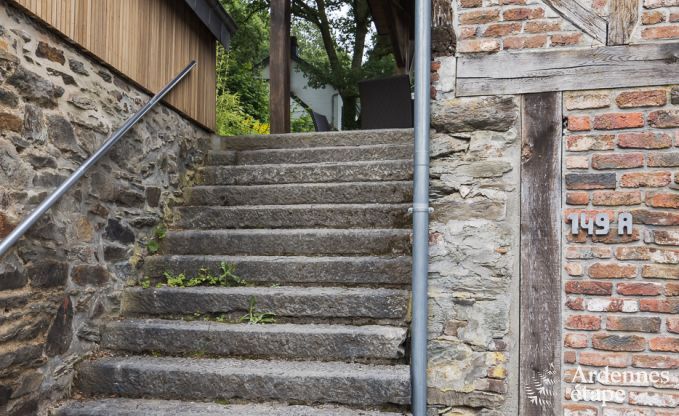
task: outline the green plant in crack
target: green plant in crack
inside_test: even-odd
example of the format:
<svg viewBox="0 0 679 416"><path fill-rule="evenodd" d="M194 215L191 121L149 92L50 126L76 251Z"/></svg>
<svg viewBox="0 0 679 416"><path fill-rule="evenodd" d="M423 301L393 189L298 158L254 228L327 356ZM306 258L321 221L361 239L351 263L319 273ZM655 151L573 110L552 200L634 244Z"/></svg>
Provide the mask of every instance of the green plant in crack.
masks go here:
<svg viewBox="0 0 679 416"><path fill-rule="evenodd" d="M140 286L144 289L148 289L151 285L151 281L150 277L146 276L142 279L138 281L139 285Z"/></svg>
<svg viewBox="0 0 679 416"><path fill-rule="evenodd" d="M154 228L153 232L153 236L147 241L146 246L147 252L152 255L157 253L160 249L160 244L162 240L166 237L167 233L167 229L162 223Z"/></svg>
<svg viewBox="0 0 679 416"><path fill-rule="evenodd" d="M195 277L189 278L183 273L176 275L165 271L164 276L169 287L185 287L208 286L235 287L248 285L246 281L235 274L236 267L235 265L222 262L220 266L220 272L216 275L210 272L208 268L201 268Z"/></svg>
<svg viewBox="0 0 679 416"><path fill-rule="evenodd" d="M270 312L258 312L256 308L256 301L254 297L251 297L249 304L248 313L242 317L241 317L240 321L245 323L252 324L270 324L275 323L275 314Z"/></svg>

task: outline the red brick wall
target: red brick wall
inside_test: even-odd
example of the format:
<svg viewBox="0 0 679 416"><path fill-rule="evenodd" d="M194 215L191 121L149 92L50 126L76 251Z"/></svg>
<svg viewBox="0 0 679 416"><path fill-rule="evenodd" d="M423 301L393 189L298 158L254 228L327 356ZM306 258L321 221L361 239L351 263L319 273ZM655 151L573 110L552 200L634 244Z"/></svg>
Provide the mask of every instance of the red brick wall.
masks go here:
<svg viewBox="0 0 679 416"><path fill-rule="evenodd" d="M550 7L537 0L455 0L456 8L456 27L458 39L458 51L462 53L495 52L502 50L515 50L591 46L595 41L556 14ZM594 0L597 4L601 0Z"/></svg>
<svg viewBox="0 0 679 416"><path fill-rule="evenodd" d="M573 47L600 46L602 45L563 19L547 5L539 0L454 0L456 21L455 28L458 40L458 53L493 53L505 50L520 50ZM632 35L631 43L656 42L660 40L679 39L679 0L639 0L640 15L638 24ZM610 7L610 0L581 0L580 4L607 19Z"/></svg>
<svg viewBox="0 0 679 416"><path fill-rule="evenodd" d="M564 134L564 223L569 213L585 212L591 216L600 212L609 213L612 220L621 212L630 212L634 219L633 235L618 236L616 223L607 236L570 235L570 224L564 224L564 368L565 416L666 416L679 414L679 380L676 370L679 366L679 231L679 88L662 87L657 88L586 91L563 94L567 128ZM669 383L631 383L636 385L608 387L600 384L588 385L589 389L623 389L626 395L622 403L606 405L571 401L572 379L579 364L585 372L603 370L604 366L630 371L671 371Z"/></svg>
<svg viewBox="0 0 679 416"><path fill-rule="evenodd" d="M671 0L643 0L643 10L641 16L641 23L638 36L641 41L649 41L667 39L675 39L679 38L679 11L676 7L672 8L667 6L679 6L678 2Z"/></svg>
<svg viewBox="0 0 679 416"><path fill-rule="evenodd" d="M591 45L593 41L542 3L530 0L465 0L456 0L457 10L458 51L462 53L495 52L502 50L513 50L569 47Z"/></svg>

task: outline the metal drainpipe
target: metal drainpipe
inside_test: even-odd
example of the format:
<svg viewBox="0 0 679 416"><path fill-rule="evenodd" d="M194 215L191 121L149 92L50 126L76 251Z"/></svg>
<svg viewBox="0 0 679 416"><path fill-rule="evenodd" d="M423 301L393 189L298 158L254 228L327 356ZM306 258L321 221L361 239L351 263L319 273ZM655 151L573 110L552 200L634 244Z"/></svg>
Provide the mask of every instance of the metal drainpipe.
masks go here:
<svg viewBox="0 0 679 416"><path fill-rule="evenodd" d="M427 355L428 321L428 276L429 254L429 154L431 37L431 0L416 0L415 9L415 48L414 67L415 71L414 156L413 237L411 352L411 385L412 393L411 408L414 416L427 416Z"/></svg>

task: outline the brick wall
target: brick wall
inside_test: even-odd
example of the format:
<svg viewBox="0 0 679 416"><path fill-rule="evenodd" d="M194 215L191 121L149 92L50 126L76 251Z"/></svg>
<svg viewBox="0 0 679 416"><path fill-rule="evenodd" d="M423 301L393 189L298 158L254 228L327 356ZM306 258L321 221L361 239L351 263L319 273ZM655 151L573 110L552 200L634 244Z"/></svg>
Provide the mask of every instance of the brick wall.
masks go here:
<svg viewBox="0 0 679 416"><path fill-rule="evenodd" d="M640 20L640 26L637 31L635 38L641 41L649 41L667 39L675 39L679 38L679 8L667 6L677 6L679 4L673 1L661 0L643 0L643 7Z"/></svg>
<svg viewBox="0 0 679 416"><path fill-rule="evenodd" d="M547 5L538 0L455 0L455 29L458 40L458 53L493 53L505 50L523 50L570 47L603 46L562 18ZM632 35L631 43L657 42L663 40L679 39L679 3L675 0L639 0L639 21ZM580 4L597 14L608 19L610 0L582 0Z"/></svg>
<svg viewBox="0 0 679 416"><path fill-rule="evenodd" d="M654 416L676 415L679 405L679 344L679 202L679 87L586 91L563 94L567 128L564 135L564 220L569 214L585 212L590 218L597 213L608 213L614 220L620 212L630 212L635 220L632 234L620 236L614 223L611 234L591 237L582 232L576 236L571 234L570 225L564 223L564 368L565 416L621 416L625 415ZM623 387L615 383L606 387L599 383L587 385L588 389L624 389L625 398L605 407L595 403L574 402L572 393L578 364L584 373L609 368L634 372L669 371L670 380L655 382L632 381Z"/></svg>
<svg viewBox="0 0 679 416"><path fill-rule="evenodd" d="M458 46L458 51L462 53L495 52L502 50L514 50L587 46L592 45L594 41L588 36L560 17L546 5L536 0L455 0L456 7Z"/></svg>

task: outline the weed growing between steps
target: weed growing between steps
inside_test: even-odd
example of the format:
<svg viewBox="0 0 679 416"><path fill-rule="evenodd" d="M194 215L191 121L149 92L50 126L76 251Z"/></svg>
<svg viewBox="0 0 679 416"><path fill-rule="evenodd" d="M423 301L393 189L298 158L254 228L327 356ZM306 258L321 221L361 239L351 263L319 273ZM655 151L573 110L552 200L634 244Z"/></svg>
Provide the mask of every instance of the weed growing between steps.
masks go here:
<svg viewBox="0 0 679 416"><path fill-rule="evenodd" d="M258 312L256 309L256 299L253 297L251 297L249 306L247 314L241 317L240 321L245 323L252 324L268 324L275 323L275 314L268 312Z"/></svg>
<svg viewBox="0 0 679 416"><path fill-rule="evenodd" d="M152 255L157 254L160 249L160 244L162 240L166 237L167 233L167 228L162 224L161 224L154 228L153 235L146 243L146 249L148 254Z"/></svg>
<svg viewBox="0 0 679 416"><path fill-rule="evenodd" d="M163 275L165 282L160 282L156 284L157 289L165 285L169 287L178 288L204 286L233 287L247 286L248 282L235 274L236 266L225 262L221 262L219 274L214 274L207 268L201 268L196 276L189 278L184 272L176 275L168 271L164 272ZM152 283L151 278L147 276L143 279L139 281L139 285L143 288L150 288Z"/></svg>

